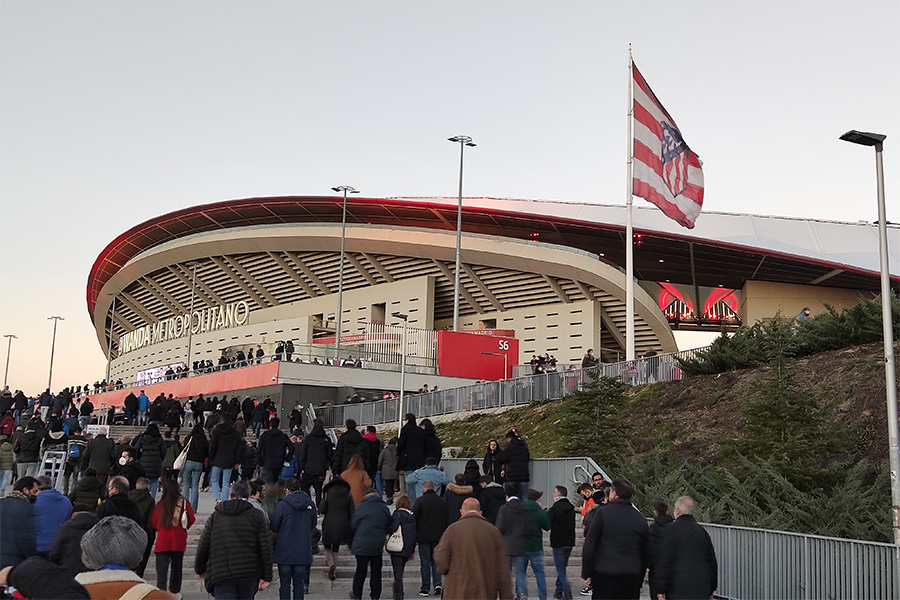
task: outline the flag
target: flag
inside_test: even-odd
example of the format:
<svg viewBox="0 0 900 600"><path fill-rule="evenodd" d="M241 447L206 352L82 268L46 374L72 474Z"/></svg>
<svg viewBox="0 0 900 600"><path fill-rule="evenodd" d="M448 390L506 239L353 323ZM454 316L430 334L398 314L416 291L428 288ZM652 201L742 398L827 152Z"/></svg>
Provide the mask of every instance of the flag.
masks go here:
<svg viewBox="0 0 900 600"><path fill-rule="evenodd" d="M634 98L633 157L633 194L642 197L657 206L668 216L686 228L693 228L702 206L704 191L702 164L697 154L692 151L685 142L678 127L652 91L635 65L632 64Z"/></svg>

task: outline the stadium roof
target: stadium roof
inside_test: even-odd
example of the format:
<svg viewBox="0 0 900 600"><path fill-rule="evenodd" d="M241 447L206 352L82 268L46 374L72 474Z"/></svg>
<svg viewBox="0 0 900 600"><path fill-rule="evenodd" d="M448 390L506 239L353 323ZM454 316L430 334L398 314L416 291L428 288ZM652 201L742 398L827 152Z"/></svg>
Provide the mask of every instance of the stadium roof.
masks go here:
<svg viewBox="0 0 900 600"><path fill-rule="evenodd" d="M878 291L879 260L877 226L866 223L849 223L753 215L703 212L693 230L683 229L652 206L634 206L635 251L635 277L644 280L740 289L747 280L754 280ZM119 235L100 253L89 274L86 300L91 316L104 284L124 265L147 250L193 234L257 225L341 222L341 196L292 196L233 200L187 208L150 219ZM625 243L625 206L492 198L464 198L463 228L466 232L537 241L582 249L617 267L624 269ZM347 223L455 230L457 198L347 198ZM900 227L888 225L892 280L900 279Z"/></svg>

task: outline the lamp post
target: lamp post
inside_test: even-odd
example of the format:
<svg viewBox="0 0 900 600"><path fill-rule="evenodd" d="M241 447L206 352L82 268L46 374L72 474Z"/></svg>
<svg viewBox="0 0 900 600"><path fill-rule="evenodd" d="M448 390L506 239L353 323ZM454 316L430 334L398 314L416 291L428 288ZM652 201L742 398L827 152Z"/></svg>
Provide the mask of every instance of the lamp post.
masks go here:
<svg viewBox="0 0 900 600"><path fill-rule="evenodd" d="M342 217L341 242L339 273L338 297L337 302L335 344L335 361L338 366L340 365L340 349L342 318L342 308L343 278L345 257L346 221L347 194L354 194L359 192L351 186L342 185L331 188L334 192L343 192Z"/></svg>
<svg viewBox="0 0 900 600"><path fill-rule="evenodd" d="M893 341L892 307L891 303L887 229L882 151L886 135L852 130L840 136L840 140L875 148L877 188L880 267L884 354L889 442L889 453L893 519L892 523L894 543L900 545L900 425L898 423L897 387Z"/></svg>
<svg viewBox="0 0 900 600"><path fill-rule="evenodd" d="M110 381L111 353L111 349L113 333L116 300L117 296L114 292L107 295L112 296L112 301L110 325L108 340L107 357L106 380L108 385Z"/></svg>
<svg viewBox="0 0 900 600"><path fill-rule="evenodd" d="M456 251L455 265L454 288L453 331L459 331L459 310L461 247L462 205L464 150L465 146L472 147L476 146L471 137L462 135L458 135L447 139L449 141L460 144L460 159L459 176L458 197Z"/></svg>
<svg viewBox="0 0 900 600"><path fill-rule="evenodd" d="M398 436L403 424L403 407L405 383L406 346L408 315L397 312L393 312L392 317L403 320L403 326L401 340L401 365L400 388L400 393L398 409Z"/></svg>
<svg viewBox="0 0 900 600"><path fill-rule="evenodd" d="M48 389L51 389L52 375L53 364L55 349L55 342L57 325L59 320L65 320L64 318L57 316L52 316L47 318L54 321L53 332L49 370L48 381Z"/></svg>
<svg viewBox="0 0 900 600"><path fill-rule="evenodd" d="M193 319L196 281L196 270L200 263L197 261L191 261L185 264L192 268L192 282L188 324L188 332L187 355L185 366L190 375L193 367L191 365L192 341Z"/></svg>
<svg viewBox="0 0 900 600"><path fill-rule="evenodd" d="M488 352L481 352L482 355L486 355L499 356L503 357L504 361L504 368L503 375L502 379L506 379L508 376L508 355L504 353Z"/></svg>
<svg viewBox="0 0 900 600"><path fill-rule="evenodd" d="M7 379L10 359L11 345L12 339L17 339L17 336L10 334L4 334L3 337L8 338L8 347L7 354L6 365L3 384L5 389L7 383Z"/></svg>

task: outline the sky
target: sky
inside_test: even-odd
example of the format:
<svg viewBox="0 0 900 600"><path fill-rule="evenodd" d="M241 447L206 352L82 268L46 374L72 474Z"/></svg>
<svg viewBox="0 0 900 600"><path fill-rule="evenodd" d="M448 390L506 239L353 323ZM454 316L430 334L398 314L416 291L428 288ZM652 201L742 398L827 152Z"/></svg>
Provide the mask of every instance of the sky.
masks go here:
<svg viewBox="0 0 900 600"><path fill-rule="evenodd" d="M629 43L638 67L705 164L705 210L867 222L877 220L874 151L837 140L850 128L884 133L888 221L900 219L900 2L791 1L740 3L715 1L649 2L420 1L252 2L82 2L2 0L0 14L0 335L16 335L9 355L3 338L0 367L9 359L9 386L36 395L48 385L54 314L65 318L58 323L51 388L102 380L106 361L87 312L84 289L92 262L114 237L149 218L190 206L244 197L326 194L335 185L353 185L365 196L455 196L458 182L458 147L445 138L469 134L478 145L466 153L464 195L624 204Z"/></svg>

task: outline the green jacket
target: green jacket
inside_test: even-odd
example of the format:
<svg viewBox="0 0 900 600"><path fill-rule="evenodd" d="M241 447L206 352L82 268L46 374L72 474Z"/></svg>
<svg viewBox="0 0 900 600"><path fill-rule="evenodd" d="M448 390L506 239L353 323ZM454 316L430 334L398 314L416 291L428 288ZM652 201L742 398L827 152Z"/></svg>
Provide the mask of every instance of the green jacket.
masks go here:
<svg viewBox="0 0 900 600"><path fill-rule="evenodd" d="M9 441L4 441L0 446L0 470L11 470L14 462L13 446ZM12 478L14 481L15 477Z"/></svg>
<svg viewBox="0 0 900 600"><path fill-rule="evenodd" d="M529 552L535 552L542 551L543 547L543 535L542 531L549 531L551 527L550 519L546 511L539 506L536 502L529 500L525 500L524 503L531 512L533 519L534 527L528 538L526 549Z"/></svg>

